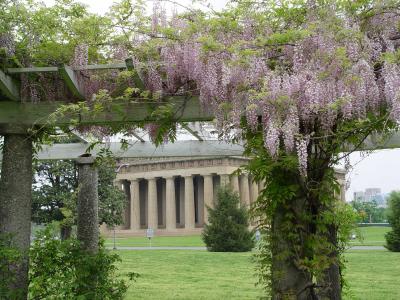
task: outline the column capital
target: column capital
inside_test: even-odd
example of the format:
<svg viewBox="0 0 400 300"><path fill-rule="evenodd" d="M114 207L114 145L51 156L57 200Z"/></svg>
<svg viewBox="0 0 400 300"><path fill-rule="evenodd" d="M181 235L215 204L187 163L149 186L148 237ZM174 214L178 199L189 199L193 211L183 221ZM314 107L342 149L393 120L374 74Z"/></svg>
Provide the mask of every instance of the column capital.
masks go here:
<svg viewBox="0 0 400 300"><path fill-rule="evenodd" d="M199 175L204 177L207 176L211 176L212 178L213 174L211 173L204 173L206 174L201 174Z"/></svg>

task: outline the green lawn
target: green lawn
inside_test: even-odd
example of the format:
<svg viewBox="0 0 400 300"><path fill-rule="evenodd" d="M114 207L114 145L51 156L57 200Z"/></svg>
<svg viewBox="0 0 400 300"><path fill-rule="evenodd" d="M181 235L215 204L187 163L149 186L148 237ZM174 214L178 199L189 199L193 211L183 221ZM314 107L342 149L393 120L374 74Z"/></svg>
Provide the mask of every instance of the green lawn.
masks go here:
<svg viewBox="0 0 400 300"><path fill-rule="evenodd" d="M258 299L262 294L261 288L253 286L256 280L251 253L214 253L203 251L187 251L171 250L167 251L156 250L152 251L118 251L122 258L121 271L126 272L134 271L140 273L138 280L130 287L126 299L186 299L190 300L205 299ZM356 250L346 253L347 264L346 277L350 287L350 294L346 295L343 299L378 300L400 299L400 253L393 253L386 251L375 251Z"/></svg>
<svg viewBox="0 0 400 300"><path fill-rule="evenodd" d="M177 237L158 236L152 238L151 245L154 246L166 246L185 247L183 246L192 247L200 247L205 246L200 236L179 236ZM116 238L116 246L126 246L137 247L148 246L150 245L149 240L145 237L131 237L127 238ZM113 246L113 239L108 237L105 241L107 246Z"/></svg>
<svg viewBox="0 0 400 300"><path fill-rule="evenodd" d="M122 272L136 271L141 275L129 290L126 299L186 299L190 300L205 299L209 300L214 299L258 299L261 295L261 289L255 287L254 266L251 261L251 253L215 253L203 251L171 250L166 251L154 250L152 251L118 251L123 259L121 267Z"/></svg>
<svg viewBox="0 0 400 300"><path fill-rule="evenodd" d="M400 299L400 253L396 253L387 251L376 251L354 250L347 253L346 258L348 260L346 273L346 279L350 287L350 294L344 299L377 300L396 300Z"/></svg>
<svg viewBox="0 0 400 300"><path fill-rule="evenodd" d="M372 226L370 227L360 227L358 228L360 232L361 236L361 240L357 239L353 241L351 241L351 245L360 245L377 246L381 246L385 245L385 239L384 237L385 233L391 230L391 228L389 227Z"/></svg>

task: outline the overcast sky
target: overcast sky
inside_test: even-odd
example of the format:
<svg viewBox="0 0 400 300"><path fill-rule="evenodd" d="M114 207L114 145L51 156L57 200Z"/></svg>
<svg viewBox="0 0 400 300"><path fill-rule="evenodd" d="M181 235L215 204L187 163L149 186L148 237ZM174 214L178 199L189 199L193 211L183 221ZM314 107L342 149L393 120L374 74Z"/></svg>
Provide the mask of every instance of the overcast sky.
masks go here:
<svg viewBox="0 0 400 300"><path fill-rule="evenodd" d="M347 177L349 184L349 189L347 190L346 197L347 201L352 200L354 191L363 190L370 187L373 188L381 188L383 192L387 193L393 190L400 189L400 177L398 173L400 169L400 150L381 150L373 153L366 157L360 157L360 154L356 153L352 154L350 159L353 169L348 173ZM89 7L90 11L101 14L106 13L114 1L106 0L81 0L80 2L87 4ZM227 1L225 0L219 0L215 1L209 1L212 5L214 9L220 9L224 7ZM192 0L177 0L178 3L187 6L191 4ZM45 0L44 2L48 4L52 4L54 0ZM149 1L149 10L152 6L152 1Z"/></svg>

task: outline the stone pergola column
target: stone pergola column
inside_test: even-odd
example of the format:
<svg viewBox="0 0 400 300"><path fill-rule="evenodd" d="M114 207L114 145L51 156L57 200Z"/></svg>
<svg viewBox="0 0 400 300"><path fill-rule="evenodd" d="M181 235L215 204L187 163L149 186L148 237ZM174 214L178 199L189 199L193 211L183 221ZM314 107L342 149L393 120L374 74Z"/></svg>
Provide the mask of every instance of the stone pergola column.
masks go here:
<svg viewBox="0 0 400 300"><path fill-rule="evenodd" d="M176 209L175 190L175 186L174 177L167 177L166 180L166 229L168 230L172 230L176 229Z"/></svg>
<svg viewBox="0 0 400 300"><path fill-rule="evenodd" d="M234 175L231 176L231 183L230 181L231 185L232 191L239 194L240 189L239 188L239 180L238 176L234 174Z"/></svg>
<svg viewBox="0 0 400 300"><path fill-rule="evenodd" d="M28 287L28 267L29 263L28 252L30 244L31 222L31 189L33 173L32 170L32 160L33 150L31 137L29 135L26 128L0 128L0 134L4 136L3 153L3 158L1 168L0 193L0 234L10 235L11 243L18 249L22 255L22 260L12 266L16 276L16 280L8 287L13 290L21 290L20 299L27 299ZM4 274L0 274L0 277L7 276Z"/></svg>
<svg viewBox="0 0 400 300"><path fill-rule="evenodd" d="M82 242L83 249L93 253L97 252L98 248L99 235L98 220L98 174L97 169L94 164L94 158L91 156L81 156L76 161L78 168L78 184L79 186L78 190L77 223L77 239Z"/></svg>
<svg viewBox="0 0 400 300"><path fill-rule="evenodd" d="M208 175L203 175L204 181L204 222L208 224L208 211L207 207L213 208L214 206L214 200L213 181L213 176L210 174L206 174Z"/></svg>
<svg viewBox="0 0 400 300"><path fill-rule="evenodd" d="M130 197L131 195L130 204L130 229L133 230L139 230L140 228L140 198L139 181L138 179L134 179L130 181Z"/></svg>
<svg viewBox="0 0 400 300"><path fill-rule="evenodd" d="M193 180L192 176L186 176L184 177L185 183L185 228L187 229L191 229L195 227L195 216L194 197L194 193Z"/></svg>
<svg viewBox="0 0 400 300"><path fill-rule="evenodd" d="M157 202L157 191L156 178L152 178L148 179L148 200L147 198L148 204L148 228L157 229L158 227L158 223Z"/></svg>
<svg viewBox="0 0 400 300"><path fill-rule="evenodd" d="M243 174L240 178L240 196L242 205L249 207L250 203L250 196L249 185L248 176L247 174Z"/></svg>

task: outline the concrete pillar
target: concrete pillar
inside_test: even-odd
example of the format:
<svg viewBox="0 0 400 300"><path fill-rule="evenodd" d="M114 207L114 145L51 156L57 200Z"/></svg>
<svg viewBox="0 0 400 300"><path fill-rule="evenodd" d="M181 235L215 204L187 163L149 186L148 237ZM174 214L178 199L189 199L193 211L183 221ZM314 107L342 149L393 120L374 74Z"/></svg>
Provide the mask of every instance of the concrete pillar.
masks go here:
<svg viewBox="0 0 400 300"><path fill-rule="evenodd" d="M175 188L175 184L174 179L173 177L169 177L167 178L166 179L166 229L168 230L172 230L176 229L176 209Z"/></svg>
<svg viewBox="0 0 400 300"><path fill-rule="evenodd" d="M231 178L231 183L230 181L231 185L232 191L239 194L240 189L239 188L239 179L237 175L232 175Z"/></svg>
<svg viewBox="0 0 400 300"><path fill-rule="evenodd" d="M186 176L184 177L185 181L185 228L187 229L191 229L195 227L195 216L194 197L194 193L193 180L192 176Z"/></svg>
<svg viewBox="0 0 400 300"><path fill-rule="evenodd" d="M210 175L206 174L208 175L203 175L204 181L204 222L208 224L208 211L207 207L213 208L214 206L214 200L213 181L213 177L210 173Z"/></svg>
<svg viewBox="0 0 400 300"><path fill-rule="evenodd" d="M221 188L225 186L229 186L229 175L227 174L221 174L220 177L220 184Z"/></svg>
<svg viewBox="0 0 400 300"><path fill-rule="evenodd" d="M265 180L260 180L262 181L258 182L258 189L259 195L264 188L265 186Z"/></svg>
<svg viewBox="0 0 400 300"><path fill-rule="evenodd" d="M97 169L94 164L94 158L90 156L79 157L76 161L78 166L78 195L77 218L77 239L82 242L83 248L88 251L95 253L98 249L99 234L98 217L98 174Z"/></svg>
<svg viewBox="0 0 400 300"><path fill-rule="evenodd" d="M247 207L249 207L250 203L250 196L249 185L248 176L247 174L243 174L240 178L240 192L241 204Z"/></svg>
<svg viewBox="0 0 400 300"><path fill-rule="evenodd" d="M257 200L259 192L258 188L258 184L257 182L252 180L251 183L250 198L251 196L251 203L253 203Z"/></svg>
<svg viewBox="0 0 400 300"><path fill-rule="evenodd" d="M140 199L139 180L135 179L130 181L130 197L131 195L130 204L130 229L133 230L139 230L140 228Z"/></svg>
<svg viewBox="0 0 400 300"><path fill-rule="evenodd" d="M31 189L33 172L32 171L32 156L33 150L31 137L27 134L26 129L21 128L21 131L14 132L6 130L0 130L1 134L4 135L3 154L3 159L1 167L0 194L0 234L10 235L11 243L22 253L22 260L12 266L13 271L15 271L16 279L11 282L10 289L15 290L21 290L20 299L27 299L28 287L28 252L30 244L31 220ZM6 270L6 274L2 274L0 269L0 279L4 276L9 276Z"/></svg>
<svg viewBox="0 0 400 300"><path fill-rule="evenodd" d="M152 178L148 179L148 198L147 200L148 204L148 208L147 212L148 216L148 223L147 221L148 228L157 229L158 227L157 203L157 191L156 178Z"/></svg>

